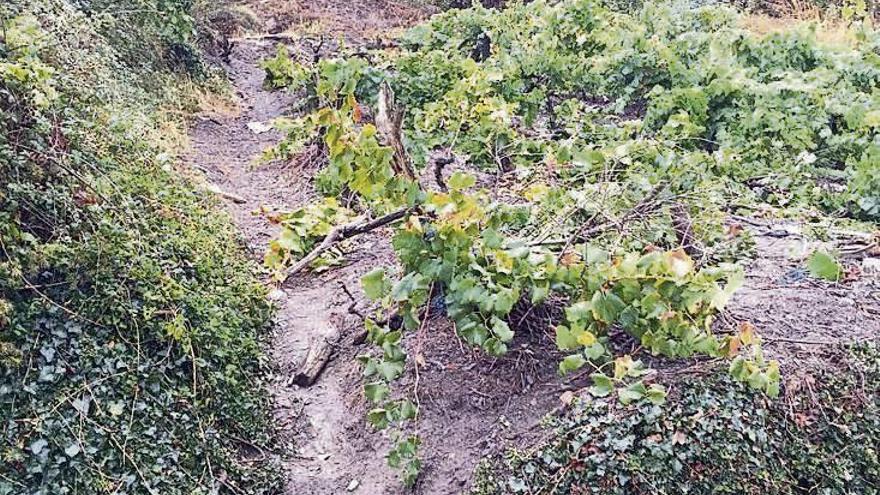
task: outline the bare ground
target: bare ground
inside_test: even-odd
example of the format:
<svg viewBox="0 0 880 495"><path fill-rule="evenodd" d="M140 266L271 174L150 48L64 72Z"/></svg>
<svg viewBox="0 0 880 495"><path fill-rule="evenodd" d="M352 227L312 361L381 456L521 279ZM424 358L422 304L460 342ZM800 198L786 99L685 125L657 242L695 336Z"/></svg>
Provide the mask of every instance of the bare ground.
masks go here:
<svg viewBox="0 0 880 495"><path fill-rule="evenodd" d="M353 302L361 312L367 304L361 300L350 301L343 284L359 299L358 278L376 266L394 262L385 232L376 232L352 241L346 248L345 263L324 273L299 276L290 286L273 292L278 308L271 354L279 370L272 389L288 481L285 493L324 495L343 493L386 494L404 493L399 480L383 459L390 441L365 425L359 365L354 357L368 349L352 342L362 326L360 319L348 311ZM420 362L418 385L411 369L398 387L416 392L423 407L417 428L423 439L424 470L415 492L427 494L453 494L467 491L473 469L480 458L511 445L527 445L539 431L537 425L545 414L561 407L560 394L584 386L583 378L561 379L555 373L558 355L544 334L518 335L509 355L501 359L490 359L461 345L447 320L434 316L424 330L407 337L408 352ZM221 190L243 197L244 203L226 202L254 257L259 258L277 228L253 211L265 206L289 209L309 202L315 195L310 180L314 171L309 163L279 163L255 166L254 159L281 137L274 131L255 133L247 124L267 121L286 113L295 100L289 93L264 91L258 60L275 52L272 40L250 39L239 41L225 67L239 98L240 114L199 119L191 129L192 149L188 162ZM759 258L749 266L746 286L736 295L729 313L729 322L752 321L765 337L769 354L782 360L784 369L796 369L819 358L830 344L880 338L880 283L876 275L864 274L854 281L842 284L815 282L798 270L804 263L789 254L799 241L797 236L774 237L772 227L756 228ZM343 33L362 40L422 18L423 12L381 0L345 2L254 2L254 6L276 32L307 23L318 24L331 33ZM343 333L334 358L314 386L301 388L292 383L293 374L305 357L311 338L331 324Z"/></svg>

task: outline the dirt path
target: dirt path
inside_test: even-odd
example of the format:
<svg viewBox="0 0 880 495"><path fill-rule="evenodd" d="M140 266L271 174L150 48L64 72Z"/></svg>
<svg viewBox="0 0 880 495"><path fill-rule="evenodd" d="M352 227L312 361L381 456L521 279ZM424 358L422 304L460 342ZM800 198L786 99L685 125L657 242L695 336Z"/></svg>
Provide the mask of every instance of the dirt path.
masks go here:
<svg viewBox="0 0 880 495"><path fill-rule="evenodd" d="M339 285L327 282L275 291L272 295L278 306L271 355L280 372L274 382L275 412L287 450L283 453L289 481L287 492L291 494L341 493L356 479L359 493L392 493L399 483L386 467L382 455L349 441L349 430L358 419L351 411L352 404L346 397L342 377L350 376L346 367L332 365L312 388L302 389L293 384L291 378L305 357L312 337L330 325L345 326L336 308L345 307L339 299ZM258 66L259 60L274 51L274 43L252 40L236 45L226 68L240 103L239 115L217 116L199 121L191 131L192 151L189 162L204 172L210 182L222 190L245 198L243 203L228 201L228 206L252 253L259 258L277 229L254 211L264 206L290 209L309 202L313 196L307 172L296 168L295 164L255 165L255 160L264 150L277 142L280 137L275 131L255 132L253 128L285 114L293 103L292 97L284 92L269 92L262 89L263 72ZM350 269L353 274L359 271L356 262Z"/></svg>

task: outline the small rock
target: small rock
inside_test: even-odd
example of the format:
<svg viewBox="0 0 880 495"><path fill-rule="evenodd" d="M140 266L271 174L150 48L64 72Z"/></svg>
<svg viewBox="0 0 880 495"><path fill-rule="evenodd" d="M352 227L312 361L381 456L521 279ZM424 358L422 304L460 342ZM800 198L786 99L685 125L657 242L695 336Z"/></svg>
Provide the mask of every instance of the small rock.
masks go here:
<svg viewBox="0 0 880 495"><path fill-rule="evenodd" d="M280 301L286 298L287 294L284 290L277 288L271 291L270 291L267 297L270 301Z"/></svg>
<svg viewBox="0 0 880 495"><path fill-rule="evenodd" d="M258 135L266 132L272 130L272 125L268 123L264 122L249 122L246 127L252 132Z"/></svg>
<svg viewBox="0 0 880 495"><path fill-rule="evenodd" d="M359 487L360 483L357 479L352 479L347 486L347 491L351 492L355 490Z"/></svg>
<svg viewBox="0 0 880 495"><path fill-rule="evenodd" d="M560 395L560 401L566 406L570 406L572 403L575 397L573 392L571 391L567 391Z"/></svg>

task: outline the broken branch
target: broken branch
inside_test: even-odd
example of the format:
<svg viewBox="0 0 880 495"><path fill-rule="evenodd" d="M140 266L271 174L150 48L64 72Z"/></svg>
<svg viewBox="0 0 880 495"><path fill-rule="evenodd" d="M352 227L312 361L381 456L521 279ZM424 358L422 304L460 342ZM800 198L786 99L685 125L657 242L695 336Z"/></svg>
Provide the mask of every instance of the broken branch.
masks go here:
<svg viewBox="0 0 880 495"><path fill-rule="evenodd" d="M402 219L413 210L410 208L404 208L367 222L355 222L335 227L323 240L319 245L289 269L285 277L284 282L288 280L313 262L324 252L336 243L343 240L374 230Z"/></svg>
<svg viewBox="0 0 880 495"><path fill-rule="evenodd" d="M404 175L411 180L415 180L415 174L412 168L402 140L402 125L405 111L395 103L395 96L390 84L384 81L380 87L378 99L378 109L375 121L377 130L385 145L390 146L394 151L394 157L392 165L396 173Z"/></svg>

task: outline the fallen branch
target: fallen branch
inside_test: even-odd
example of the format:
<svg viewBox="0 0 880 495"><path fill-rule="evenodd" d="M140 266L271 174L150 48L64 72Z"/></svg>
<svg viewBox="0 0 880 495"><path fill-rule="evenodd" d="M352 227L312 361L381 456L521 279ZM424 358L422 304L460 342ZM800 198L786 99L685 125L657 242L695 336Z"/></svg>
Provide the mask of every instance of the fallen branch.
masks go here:
<svg viewBox="0 0 880 495"><path fill-rule="evenodd" d="M410 208L404 208L370 221L364 222L354 222L336 227L327 235L319 245L289 269L285 277L284 282L308 266L313 262L324 252L336 243L343 240L368 232L387 225L402 219L413 210Z"/></svg>
<svg viewBox="0 0 880 495"><path fill-rule="evenodd" d="M606 231L616 227L622 229L623 225L636 218L641 217L657 207L666 201L665 199L657 200L657 196L666 188L661 184L656 187L644 198L618 220L612 220L587 228L583 228L567 239L552 239L532 242L528 244L529 247L551 245L564 245L564 251L575 242L583 242L595 235Z"/></svg>
<svg viewBox="0 0 880 495"><path fill-rule="evenodd" d="M208 184L205 188L209 191L219 196L232 201L238 204L243 204L247 202L247 199L239 195L222 190L219 186L212 184Z"/></svg>
<svg viewBox="0 0 880 495"><path fill-rule="evenodd" d="M310 386L316 381L318 377L332 357L335 344L339 341L340 334L337 328L327 322L324 328L317 332L313 337L305 360L294 377L294 382L298 385L304 387Z"/></svg>
<svg viewBox="0 0 880 495"><path fill-rule="evenodd" d="M693 221L687 209L683 203L679 202L674 202L670 209L674 231L683 250L693 259L701 259L704 253L699 241L695 236L693 230Z"/></svg>

